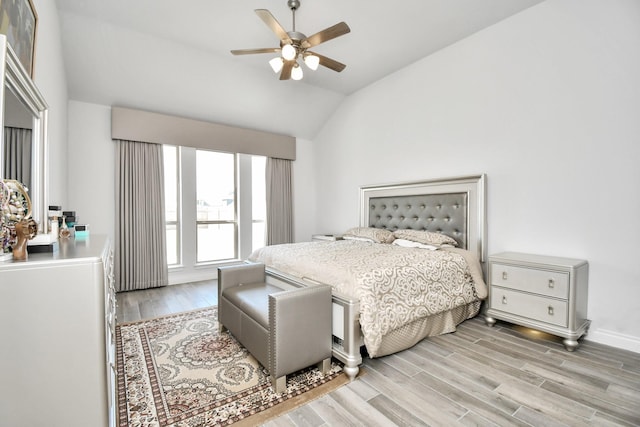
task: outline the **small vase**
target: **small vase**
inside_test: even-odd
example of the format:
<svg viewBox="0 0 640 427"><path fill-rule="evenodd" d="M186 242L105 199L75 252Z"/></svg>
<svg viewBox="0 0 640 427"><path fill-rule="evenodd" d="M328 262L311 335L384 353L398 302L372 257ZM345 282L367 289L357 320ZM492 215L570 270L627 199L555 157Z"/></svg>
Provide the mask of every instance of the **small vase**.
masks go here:
<svg viewBox="0 0 640 427"><path fill-rule="evenodd" d="M71 233L66 222L66 218L63 216L62 226L61 227L59 233L59 237L64 239L65 238L69 238L71 234Z"/></svg>
<svg viewBox="0 0 640 427"><path fill-rule="evenodd" d="M26 221L21 221L16 224L15 232L16 230L16 244L12 247L13 259L16 260L26 260L28 256L27 247L27 242L29 238L30 234L29 229L29 223Z"/></svg>

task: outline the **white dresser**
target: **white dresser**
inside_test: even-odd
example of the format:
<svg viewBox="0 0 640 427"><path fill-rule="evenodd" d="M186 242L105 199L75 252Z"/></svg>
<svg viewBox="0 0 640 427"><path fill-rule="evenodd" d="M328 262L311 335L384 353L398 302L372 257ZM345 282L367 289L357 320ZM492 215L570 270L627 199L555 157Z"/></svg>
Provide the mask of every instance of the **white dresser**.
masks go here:
<svg viewBox="0 0 640 427"><path fill-rule="evenodd" d="M588 263L584 260L508 252L490 256L488 265L489 295L485 319L488 325L493 326L498 319L539 330L562 337L566 349L571 352L579 346L578 339L587 333L590 322L587 318L588 274Z"/></svg>
<svg viewBox="0 0 640 427"><path fill-rule="evenodd" d="M85 240L61 240L58 251L53 253L29 254L27 261L0 262L0 424L8 426L83 426L110 427L116 425L115 328L115 292L113 287L112 254L108 239L104 236L91 236Z"/></svg>

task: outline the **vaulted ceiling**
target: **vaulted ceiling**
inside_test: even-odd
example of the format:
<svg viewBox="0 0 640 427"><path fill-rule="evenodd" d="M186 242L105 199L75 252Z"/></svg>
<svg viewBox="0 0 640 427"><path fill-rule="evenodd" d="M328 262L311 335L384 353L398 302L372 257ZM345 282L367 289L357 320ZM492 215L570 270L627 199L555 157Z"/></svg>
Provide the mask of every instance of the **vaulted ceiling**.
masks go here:
<svg viewBox="0 0 640 427"><path fill-rule="evenodd" d="M302 81L280 81L267 63L275 54L236 56L230 54L231 49L279 47L279 40L255 14L254 9L268 9L288 32L292 27L292 14L285 0L107 0L55 0L59 11L64 56L70 99L100 104L126 106L312 139L345 97L416 61L542 1L538 0L407 0L400 2L376 0L302 0L296 15L296 30L308 36L343 20L351 27L350 33L317 46L312 50L347 64L346 69L340 73L321 67L317 71L305 70Z"/></svg>

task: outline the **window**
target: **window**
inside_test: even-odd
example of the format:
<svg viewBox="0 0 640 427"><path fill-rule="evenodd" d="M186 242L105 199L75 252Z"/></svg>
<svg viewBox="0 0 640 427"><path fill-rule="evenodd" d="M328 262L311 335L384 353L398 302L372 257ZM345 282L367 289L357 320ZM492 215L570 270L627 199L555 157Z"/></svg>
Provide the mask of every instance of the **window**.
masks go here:
<svg viewBox="0 0 640 427"><path fill-rule="evenodd" d="M237 240L236 183L236 156L232 154L201 150L196 150L196 192L197 262L205 262L227 260L237 258Z"/></svg>
<svg viewBox="0 0 640 427"><path fill-rule="evenodd" d="M167 263L180 278L208 274L203 272L217 263L245 259L253 250L265 246L266 205L265 176L266 157L218 152L187 147L164 146L166 231L167 239Z"/></svg>
<svg viewBox="0 0 640 427"><path fill-rule="evenodd" d="M266 177L266 157L260 156L251 156L252 174L252 185L251 189L252 193L252 251L265 246L266 240L266 185L265 181Z"/></svg>
<svg viewBox="0 0 640 427"><path fill-rule="evenodd" d="M166 237L167 251L167 262L169 266L178 264L180 257L180 247L179 242L180 238L179 229L179 194L178 190L180 181L179 178L178 148L175 146L163 145L164 165L165 204Z"/></svg>

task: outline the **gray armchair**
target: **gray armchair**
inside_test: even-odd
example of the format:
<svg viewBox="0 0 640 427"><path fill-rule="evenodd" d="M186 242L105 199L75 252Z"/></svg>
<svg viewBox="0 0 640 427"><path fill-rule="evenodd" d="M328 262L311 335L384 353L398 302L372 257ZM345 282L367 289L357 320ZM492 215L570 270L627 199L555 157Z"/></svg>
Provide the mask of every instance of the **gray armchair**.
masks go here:
<svg viewBox="0 0 640 427"><path fill-rule="evenodd" d="M327 373L330 367L331 351L331 287L327 285L317 285L300 288L287 288L266 282L265 268L264 264L246 264L218 268L218 318L221 332L227 329L269 372L273 388L278 394L286 389L286 375L317 363L322 373Z"/></svg>

